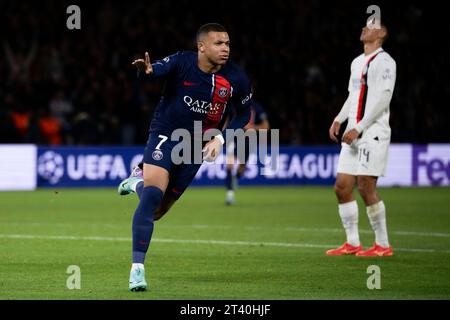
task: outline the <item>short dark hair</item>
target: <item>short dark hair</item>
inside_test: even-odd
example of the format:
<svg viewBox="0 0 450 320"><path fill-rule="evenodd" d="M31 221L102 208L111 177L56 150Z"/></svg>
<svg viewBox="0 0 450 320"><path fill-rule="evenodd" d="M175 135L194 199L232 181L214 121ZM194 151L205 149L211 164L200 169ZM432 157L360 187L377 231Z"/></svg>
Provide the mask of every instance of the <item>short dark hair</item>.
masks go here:
<svg viewBox="0 0 450 320"><path fill-rule="evenodd" d="M383 38L382 40L383 44L387 39L389 36L389 31L388 27L386 23L386 20L378 19L377 19L379 23L380 27L380 28L385 30L386 34ZM374 21L373 24L375 21L375 19L373 18L370 20L368 18L367 23L369 23L369 21Z"/></svg>
<svg viewBox="0 0 450 320"><path fill-rule="evenodd" d="M216 23L208 23L203 25L198 29L196 36L197 41L199 41L200 36L209 32L227 32L227 31L223 25Z"/></svg>

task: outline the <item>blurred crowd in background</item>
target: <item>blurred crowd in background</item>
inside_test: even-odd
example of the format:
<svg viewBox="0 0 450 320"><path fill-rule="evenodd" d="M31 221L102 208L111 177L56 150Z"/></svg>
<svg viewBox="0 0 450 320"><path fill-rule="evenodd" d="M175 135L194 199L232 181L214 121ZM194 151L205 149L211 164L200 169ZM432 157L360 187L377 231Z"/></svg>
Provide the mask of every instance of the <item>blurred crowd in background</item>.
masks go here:
<svg viewBox="0 0 450 320"><path fill-rule="evenodd" d="M351 62L363 49L359 37L368 16L366 12L369 3L354 1L319 2L310 0L205 2L183 0L175 1L69 1L45 0L41 1L1 1L0 6L0 143L32 143L58 145L137 145L145 143L152 113L159 100L164 81L145 82L136 80L136 71L131 62L148 51L152 62L180 50L196 50L195 34L199 26L208 22L218 22L227 27L231 40L231 58L241 65L253 81L255 98L265 107L272 127L280 129L280 143L286 145L313 144L329 144L328 127L346 99ZM425 8L418 4L392 3L380 4L382 18L390 29L390 36L383 48L397 61L397 82L391 105L392 142L450 142L447 124L450 118L448 104L450 92L448 52L441 45L447 40L438 36L447 26L436 18L438 10ZM66 7L77 3L81 9L81 30L67 30L66 25Z"/></svg>

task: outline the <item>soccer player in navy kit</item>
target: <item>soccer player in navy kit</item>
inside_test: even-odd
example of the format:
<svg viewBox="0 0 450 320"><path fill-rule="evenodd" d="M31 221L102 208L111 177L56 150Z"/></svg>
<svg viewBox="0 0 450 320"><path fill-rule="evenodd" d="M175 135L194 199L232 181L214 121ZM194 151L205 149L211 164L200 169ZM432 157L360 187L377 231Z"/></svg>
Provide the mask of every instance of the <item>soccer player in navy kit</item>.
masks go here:
<svg viewBox="0 0 450 320"><path fill-rule="evenodd" d="M164 77L166 81L165 88L150 125L149 138L144 153L143 179L133 175L119 185L119 193L123 195L136 192L140 200L134 215L132 227L132 235L133 248L129 287L130 291L142 291L147 289L144 272L144 262L153 231L154 221L162 217L179 198L194 178L203 160L213 162L220 152L225 139L223 135L219 134L202 146L199 162L175 164L171 157L172 150L179 141L171 141L171 135L174 130L181 128L194 134L194 121L201 121L203 131L220 128L232 102L235 109L235 115L227 129L243 128L249 121L251 114L250 108L251 100L251 84L245 73L234 63L229 61L230 43L228 34L223 26L212 23L201 26L197 33L197 52L182 51L151 64L148 52L145 53L145 59L138 59L133 62L140 72L150 79Z"/></svg>
<svg viewBox="0 0 450 320"><path fill-rule="evenodd" d="M256 152L257 145L251 146L246 138L245 145L245 150L243 159L239 159L237 149L236 141L231 141L227 148L227 154L226 177L225 182L227 190L225 204L227 205L231 205L235 204L234 192L240 178L243 176L250 153ZM248 124L244 128L244 130L255 130L256 132L262 129L268 130L270 127L266 112L261 104L252 99L251 110L251 118ZM233 171L234 163L237 158L239 164L235 173Z"/></svg>

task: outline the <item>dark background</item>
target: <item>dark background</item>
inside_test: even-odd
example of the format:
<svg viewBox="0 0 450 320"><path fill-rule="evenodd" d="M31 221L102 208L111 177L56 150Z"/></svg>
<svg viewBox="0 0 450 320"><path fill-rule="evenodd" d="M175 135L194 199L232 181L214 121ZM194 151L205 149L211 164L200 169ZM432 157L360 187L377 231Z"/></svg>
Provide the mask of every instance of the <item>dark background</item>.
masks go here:
<svg viewBox="0 0 450 320"><path fill-rule="evenodd" d="M371 4L380 5L382 18L389 28L390 36L384 47L397 62L397 82L391 105L392 142L449 142L449 101L450 95L448 38L450 34L442 3L409 2L319 1L207 1L47 1L0 1L1 37L0 60L0 143L85 144L125 145L146 143L149 120L159 99L163 81L139 83L131 61L149 51L152 62L180 50L195 49L195 34L199 26L208 22L219 22L227 28L232 42L232 58L244 68L254 82L255 98L266 108L272 127L280 129L281 144L329 144L328 127L346 99L351 61L364 50L358 38L368 16L366 9ZM67 30L66 25L66 7L75 3L81 7L81 30Z"/></svg>

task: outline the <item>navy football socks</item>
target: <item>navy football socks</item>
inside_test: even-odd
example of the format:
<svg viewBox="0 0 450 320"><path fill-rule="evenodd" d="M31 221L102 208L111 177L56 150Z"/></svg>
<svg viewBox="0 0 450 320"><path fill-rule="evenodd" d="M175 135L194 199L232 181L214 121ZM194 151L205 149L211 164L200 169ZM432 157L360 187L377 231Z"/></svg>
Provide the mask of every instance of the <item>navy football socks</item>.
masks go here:
<svg viewBox="0 0 450 320"><path fill-rule="evenodd" d="M132 257L133 263L144 263L145 258L150 242L153 230L154 222L154 213L162 201L163 193L159 188L152 186L144 187L142 182L142 190L140 196L140 201L134 215L132 227L132 243L133 250Z"/></svg>
<svg viewBox="0 0 450 320"><path fill-rule="evenodd" d="M141 199L141 197L144 187L144 183L145 182L141 181L137 183L135 190L136 190L136 194L138 195L139 199Z"/></svg>

